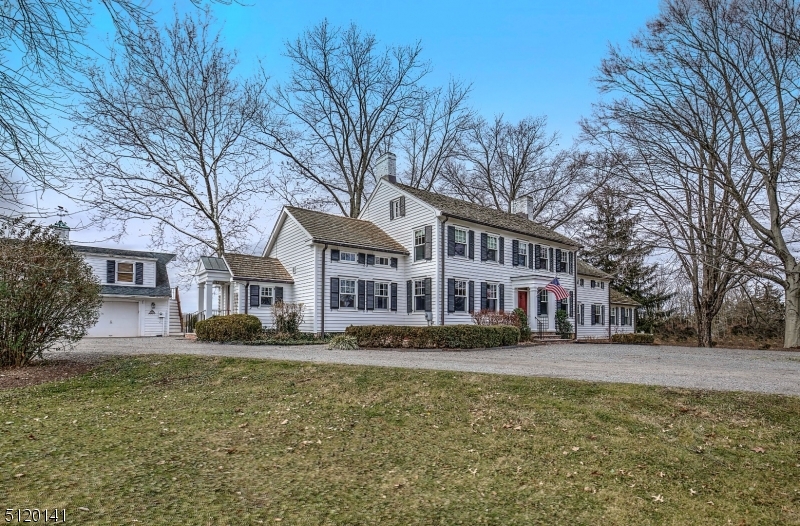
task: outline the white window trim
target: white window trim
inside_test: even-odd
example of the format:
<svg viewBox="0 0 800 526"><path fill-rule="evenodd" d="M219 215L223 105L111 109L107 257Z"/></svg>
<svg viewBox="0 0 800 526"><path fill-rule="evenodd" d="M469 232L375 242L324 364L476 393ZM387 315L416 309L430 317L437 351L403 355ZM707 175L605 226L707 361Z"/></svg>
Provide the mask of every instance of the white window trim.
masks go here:
<svg viewBox="0 0 800 526"><path fill-rule="evenodd" d="M454 310L453 314L462 313L469 313L469 280L460 278L454 278ZM455 297L464 297L464 310L455 310ZM461 295L457 294L458 288L458 283L464 283L463 293L465 294Z"/></svg>
<svg viewBox="0 0 800 526"><path fill-rule="evenodd" d="M425 312L424 305L424 298L426 293L425 288L425 277L420 279L413 279L412 282L413 289L412 292L412 302L413 312ZM417 303L416 299L421 296L423 299L423 306L422 310L416 309ZM417 294L417 284L420 283L423 291L424 292L420 295Z"/></svg>
<svg viewBox="0 0 800 526"><path fill-rule="evenodd" d="M138 285L135 283L136 279L136 265L137 261L131 260L120 260L115 260L115 281L114 285L131 286L144 286L144 279L142 285ZM120 264L130 264L132 267L131 273L132 278L130 282L124 281L119 281L119 268Z"/></svg>
<svg viewBox="0 0 800 526"><path fill-rule="evenodd" d="M389 267L391 264L391 258L383 256L377 256L376 254L375 259L375 266L384 266ZM379 259L385 259L386 261L385 263L381 263L380 264Z"/></svg>
<svg viewBox="0 0 800 526"><path fill-rule="evenodd" d="M377 281L374 284L374 294L373 298L374 304L374 310L389 311L391 307L390 301L391 289L391 282ZM377 297L386 297L386 307L377 307ZM386 285L386 294L385 296L377 294L379 285Z"/></svg>
<svg viewBox="0 0 800 526"><path fill-rule="evenodd" d="M525 263L517 265L520 266L527 267L529 262L530 255L528 253L528 243L522 240L518 240L518 257L524 253L525 257ZM519 264L519 258L518 261Z"/></svg>
<svg viewBox="0 0 800 526"><path fill-rule="evenodd" d="M540 261L540 270L546 270L550 271L550 268L549 251L550 246L540 245L540 255L543 255L539 259ZM541 261L544 261L544 266L541 266Z"/></svg>
<svg viewBox="0 0 800 526"><path fill-rule="evenodd" d="M274 287L270 286L260 286L259 303L259 307L270 307L274 306ZM269 298L271 300L269 304L262 303L265 298ZM264 295L266 291L270 291L268 295Z"/></svg>
<svg viewBox="0 0 800 526"><path fill-rule="evenodd" d="M346 251L340 250L339 258L339 262L346 263L356 263L357 265L358 259L358 254L355 252ZM352 254L354 258L353 260L347 259L343 259L343 254Z"/></svg>
<svg viewBox="0 0 800 526"><path fill-rule="evenodd" d="M358 306L358 278L343 277L339 277L339 309L344 309L357 310ZM342 306L342 295L353 295L353 307ZM348 293L343 293L342 291L344 283L348 281L352 281L354 285L352 294Z"/></svg>
<svg viewBox="0 0 800 526"><path fill-rule="evenodd" d="M420 246L424 247L426 243L425 244L426 239L421 245L416 245L417 235L416 237L417 232L422 231L422 235L424 240L425 232L425 226L420 227L412 229L412 264L425 262L429 262L425 258L423 253L423 257L419 259L416 258L416 247Z"/></svg>
<svg viewBox="0 0 800 526"><path fill-rule="evenodd" d="M390 205L392 208L393 214L393 219L397 219L401 217L400 214L400 198L397 198L390 201Z"/></svg>
<svg viewBox="0 0 800 526"><path fill-rule="evenodd" d="M500 235L496 234L487 233L487 242L486 244L487 258L485 262L495 263L499 264L500 255L499 240ZM488 254L489 250L495 250L495 255L494 259L489 259ZM493 249L490 248L490 242L491 238L495 240L495 248Z"/></svg>

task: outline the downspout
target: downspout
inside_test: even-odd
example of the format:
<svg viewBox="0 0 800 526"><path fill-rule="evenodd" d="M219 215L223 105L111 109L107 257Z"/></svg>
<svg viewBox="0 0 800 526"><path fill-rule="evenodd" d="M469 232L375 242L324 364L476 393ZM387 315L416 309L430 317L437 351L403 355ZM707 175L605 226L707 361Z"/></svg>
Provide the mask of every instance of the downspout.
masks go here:
<svg viewBox="0 0 800 526"><path fill-rule="evenodd" d="M245 299L244 297L245 303L245 314L248 314L248 310L250 299L250 292L249 288L250 286L249 281L246 281L245 288Z"/></svg>
<svg viewBox="0 0 800 526"><path fill-rule="evenodd" d="M320 331L321 336L324 338L325 334L325 310L324 306L325 292L325 284L326 252L329 244L325 244L322 253L321 282L322 280L321 286L322 290L321 297L321 305L320 318L321 322Z"/></svg>
<svg viewBox="0 0 800 526"><path fill-rule="evenodd" d="M448 216L443 215L444 219L442 222L440 242L441 246L441 265L440 288L440 299L441 321L441 325L445 326L445 272L446 246L447 242L446 237L446 230L445 223L449 220Z"/></svg>
<svg viewBox="0 0 800 526"><path fill-rule="evenodd" d="M607 290L608 304L608 337L609 341L610 341L612 337L611 332L610 315L611 311L610 294L610 290L611 284L609 280L609 287L605 290Z"/></svg>
<svg viewBox="0 0 800 526"><path fill-rule="evenodd" d="M579 313L578 304L577 271L578 267L577 260L577 249L573 254L574 266L573 264L574 293L573 306L574 310L575 334L574 342L578 340L578 321Z"/></svg>

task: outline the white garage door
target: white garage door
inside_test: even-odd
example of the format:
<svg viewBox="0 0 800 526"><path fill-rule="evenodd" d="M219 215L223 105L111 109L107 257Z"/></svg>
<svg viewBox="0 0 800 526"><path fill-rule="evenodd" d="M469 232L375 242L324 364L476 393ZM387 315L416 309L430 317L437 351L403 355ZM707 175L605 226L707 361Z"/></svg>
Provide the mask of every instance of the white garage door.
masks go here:
<svg viewBox="0 0 800 526"><path fill-rule="evenodd" d="M135 337L139 336L139 302L105 301L100 311L100 316L97 324L88 331L88 337Z"/></svg>

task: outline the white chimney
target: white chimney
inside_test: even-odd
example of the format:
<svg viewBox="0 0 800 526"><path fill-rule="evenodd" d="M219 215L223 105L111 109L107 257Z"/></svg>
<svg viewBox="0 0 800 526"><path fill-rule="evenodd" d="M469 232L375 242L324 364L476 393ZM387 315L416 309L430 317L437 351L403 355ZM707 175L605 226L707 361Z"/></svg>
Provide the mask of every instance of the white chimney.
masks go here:
<svg viewBox="0 0 800 526"><path fill-rule="evenodd" d="M66 244L68 244L70 240L70 229L64 221L60 220L52 226L52 227L56 232L60 239Z"/></svg>
<svg viewBox="0 0 800 526"><path fill-rule="evenodd" d="M385 178L392 183L396 183L396 155L391 152L386 152L377 159L375 169L376 176L380 179Z"/></svg>
<svg viewBox="0 0 800 526"><path fill-rule="evenodd" d="M527 219L532 220L532 216L534 212L533 202L533 198L530 196L526 196L515 199L511 204L511 213L519 215L524 217Z"/></svg>

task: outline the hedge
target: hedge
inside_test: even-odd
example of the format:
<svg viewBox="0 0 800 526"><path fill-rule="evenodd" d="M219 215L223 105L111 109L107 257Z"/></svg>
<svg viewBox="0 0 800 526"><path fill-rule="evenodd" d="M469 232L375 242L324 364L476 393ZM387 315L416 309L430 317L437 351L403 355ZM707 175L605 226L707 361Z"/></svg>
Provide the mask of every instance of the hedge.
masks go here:
<svg viewBox="0 0 800 526"><path fill-rule="evenodd" d="M359 347L376 348L413 348L417 349L438 348L450 348L461 349L482 348L515 345L519 342L520 331L517 327L509 326L493 326L459 325L417 327L381 325L377 326L351 326L346 329L345 334L356 338Z"/></svg>
<svg viewBox="0 0 800 526"><path fill-rule="evenodd" d="M654 336L649 334L639 333L625 333L623 334L616 334L612 335L611 341L614 343L637 344L654 344Z"/></svg>
<svg viewBox="0 0 800 526"><path fill-rule="evenodd" d="M260 337L263 333L261 321L255 316L244 314L234 314L223 316L215 316L208 319L197 322L195 326L195 332L197 340L204 341L224 342L237 341L245 341L254 340Z"/></svg>

